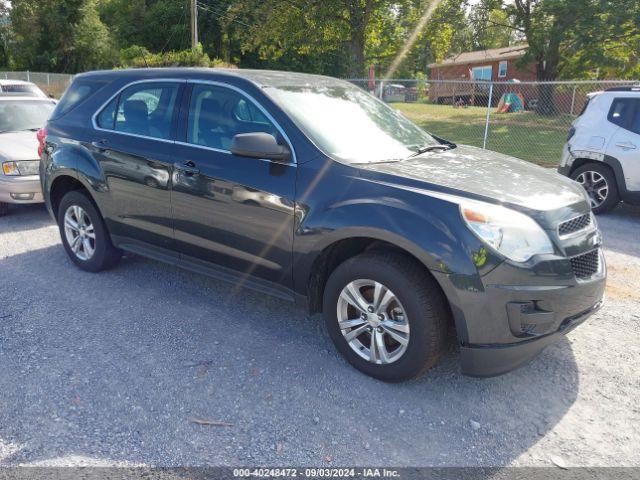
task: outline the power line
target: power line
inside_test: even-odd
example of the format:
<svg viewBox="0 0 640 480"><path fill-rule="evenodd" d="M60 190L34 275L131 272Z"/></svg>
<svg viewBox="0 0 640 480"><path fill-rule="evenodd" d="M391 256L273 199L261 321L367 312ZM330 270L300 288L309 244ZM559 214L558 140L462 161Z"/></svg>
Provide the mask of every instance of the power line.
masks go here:
<svg viewBox="0 0 640 480"><path fill-rule="evenodd" d="M229 13L224 11L223 7L216 5L199 3L198 6L200 9L208 12L212 14L218 18L224 18L238 24L246 27L251 28L252 27L248 24L234 18ZM219 10L214 10L214 8Z"/></svg>
<svg viewBox="0 0 640 480"><path fill-rule="evenodd" d="M169 44L170 42L173 38L175 34L176 29L175 27L171 29L171 33L168 38L161 50L160 53L162 55ZM179 22L178 21L178 26L182 25L186 15L186 8L185 10L183 7L181 16Z"/></svg>

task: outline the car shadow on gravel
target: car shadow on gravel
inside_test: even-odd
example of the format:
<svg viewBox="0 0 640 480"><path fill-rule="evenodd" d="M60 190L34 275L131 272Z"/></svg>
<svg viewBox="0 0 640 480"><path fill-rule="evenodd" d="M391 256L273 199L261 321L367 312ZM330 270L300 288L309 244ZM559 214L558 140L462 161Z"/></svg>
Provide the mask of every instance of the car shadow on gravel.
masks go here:
<svg viewBox="0 0 640 480"><path fill-rule="evenodd" d="M638 231L640 231L640 206L636 206L625 204L621 204L610 212L598 216L597 219L599 227L603 235L605 248L611 250L636 257L640 257L640 244L637 240Z"/></svg>
<svg viewBox="0 0 640 480"><path fill-rule="evenodd" d="M9 205L9 214L0 218L0 234L11 231L27 231L36 230L45 227L55 225L53 220L45 208L44 204L28 204L26 205Z"/></svg>
<svg viewBox="0 0 640 480"><path fill-rule="evenodd" d="M99 274L84 273L72 266L59 244L0 260L0 392L0 466L27 463L74 464L78 461L173 466L220 465L336 465L453 466L470 465L497 466L510 464L551 430L560 421L576 399L580 379L569 339L552 346L524 368L497 378L475 379L460 375L457 349L452 343L439 364L422 379L402 384L387 384L362 375L343 360L334 349L318 316L309 317L291 304L247 290L235 291L231 285L138 257L126 258L116 269Z"/></svg>

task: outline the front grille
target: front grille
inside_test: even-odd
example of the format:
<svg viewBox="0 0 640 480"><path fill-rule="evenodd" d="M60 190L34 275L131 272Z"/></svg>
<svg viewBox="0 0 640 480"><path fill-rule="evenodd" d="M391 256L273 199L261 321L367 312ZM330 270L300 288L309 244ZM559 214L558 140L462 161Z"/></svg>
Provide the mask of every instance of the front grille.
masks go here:
<svg viewBox="0 0 640 480"><path fill-rule="evenodd" d="M596 249L588 253L571 258L570 262L575 276L582 279L591 277L592 276L599 271L599 250Z"/></svg>
<svg viewBox="0 0 640 480"><path fill-rule="evenodd" d="M570 220L560 223L558 227L558 232L560 236L565 236L584 229L590 226L592 221L591 213L589 213L574 218Z"/></svg>

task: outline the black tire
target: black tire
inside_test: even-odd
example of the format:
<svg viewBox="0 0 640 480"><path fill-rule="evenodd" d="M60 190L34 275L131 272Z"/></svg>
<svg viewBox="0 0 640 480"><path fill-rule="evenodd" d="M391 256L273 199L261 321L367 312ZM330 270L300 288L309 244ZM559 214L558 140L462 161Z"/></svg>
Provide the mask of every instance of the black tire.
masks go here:
<svg viewBox="0 0 640 480"><path fill-rule="evenodd" d="M434 366L439 358L445 342L447 322L449 314L445 297L436 282L421 265L401 254L381 252L371 252L362 254L347 260L334 270L326 283L323 300L323 312L329 334L337 349L352 365L367 375L388 382L400 382L418 377ZM344 337L338 324L338 300L343 289L351 282L359 279L367 279L381 283L394 293L404 308L410 329L409 340L404 354L392 363L382 364L375 364L363 358L355 352Z"/></svg>
<svg viewBox="0 0 640 480"><path fill-rule="evenodd" d="M90 198L82 191L74 190L65 194L60 203L57 216L59 229L63 245L69 257L80 269L91 272L97 272L109 269L116 265L122 256L122 251L114 247L112 243L102 217ZM73 251L66 237L64 224L65 220L65 214L71 206L77 206L82 208L89 219L94 228L95 238L94 244L95 248L93 255L86 260L79 258Z"/></svg>
<svg viewBox="0 0 640 480"><path fill-rule="evenodd" d="M608 188L608 192L604 200L597 206L592 206L592 211L596 214L604 213L611 210L620 202L620 198L617 184L615 176L612 170L607 166L603 164L593 163L588 163L579 167L570 174L570 178L577 181L580 176L589 172L594 172L602 176L607 183ZM592 194L587 187L587 192L591 198Z"/></svg>
<svg viewBox="0 0 640 480"><path fill-rule="evenodd" d="M0 217L8 215L9 211L9 206L7 203L1 202L0 203Z"/></svg>

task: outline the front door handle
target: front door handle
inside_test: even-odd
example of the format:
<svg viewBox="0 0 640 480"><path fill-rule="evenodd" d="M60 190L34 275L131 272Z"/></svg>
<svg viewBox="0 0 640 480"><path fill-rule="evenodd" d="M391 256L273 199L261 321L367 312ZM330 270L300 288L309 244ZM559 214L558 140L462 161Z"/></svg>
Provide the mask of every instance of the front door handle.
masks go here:
<svg viewBox="0 0 640 480"><path fill-rule="evenodd" d="M187 161L183 163L178 162L174 163L174 168L179 171L181 171L188 175L194 175L199 174L199 170L196 165L193 161Z"/></svg>
<svg viewBox="0 0 640 480"><path fill-rule="evenodd" d="M91 145L95 148L101 151L105 151L107 146L107 140L103 138L99 140L91 142Z"/></svg>
<svg viewBox="0 0 640 480"><path fill-rule="evenodd" d="M636 149L636 145L631 142L619 142L615 144L618 147L627 150Z"/></svg>

